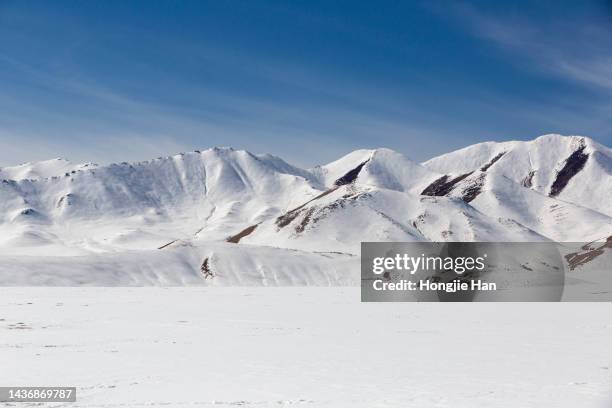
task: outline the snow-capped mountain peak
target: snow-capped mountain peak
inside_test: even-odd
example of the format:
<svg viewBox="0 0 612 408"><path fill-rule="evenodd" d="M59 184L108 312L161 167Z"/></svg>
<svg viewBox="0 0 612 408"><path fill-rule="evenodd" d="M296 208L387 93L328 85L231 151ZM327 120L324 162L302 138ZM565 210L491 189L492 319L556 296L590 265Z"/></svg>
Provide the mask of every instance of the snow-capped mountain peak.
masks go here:
<svg viewBox="0 0 612 408"><path fill-rule="evenodd" d="M612 192L611 150L587 138L546 135L527 142L480 143L418 164L398 152L383 148L354 151L333 162L310 169L300 169L275 156L217 147L139 162L97 166L89 164L75 165L63 159L21 165L0 170L0 256L95 256L98 263L116 254L129 263L129 251L141 251L139 265L129 266L129 271L156 264L142 259L164 259L166 267L184 271L198 265L206 279L231 265L252 270L251 277L266 275L267 256L277 254L283 263L274 263L275 271L316 271L306 280L326 281L335 273L330 265L346 268L354 263L362 241L536 241L540 240L591 241L612 236L612 210L608 202ZM308 267L283 266L296 254L309 262ZM282 281L294 279L293 272L287 272ZM232 269L232 279L239 281L243 278ZM171 254L158 257L158 251Z"/></svg>
<svg viewBox="0 0 612 408"><path fill-rule="evenodd" d="M328 187L337 186L354 182L363 185L367 185L399 191L416 191L428 180L438 174L413 161L402 154L387 148L356 150L335 161L323 166L316 167L310 170L322 184Z"/></svg>
<svg viewBox="0 0 612 408"><path fill-rule="evenodd" d="M586 137L549 134L530 141L492 142L481 143L434 158L423 163L426 168L447 176L451 179L486 171L489 178L505 177L539 193L593 209L608 215L612 215L612 209L609 204L609 195L612 190L612 150Z"/></svg>

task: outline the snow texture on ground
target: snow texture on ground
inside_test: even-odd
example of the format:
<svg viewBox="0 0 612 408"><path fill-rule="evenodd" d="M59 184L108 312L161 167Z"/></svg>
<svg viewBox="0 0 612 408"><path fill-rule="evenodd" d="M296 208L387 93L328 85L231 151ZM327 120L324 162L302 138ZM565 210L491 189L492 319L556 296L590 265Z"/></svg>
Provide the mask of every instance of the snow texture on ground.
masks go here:
<svg viewBox="0 0 612 408"><path fill-rule="evenodd" d="M0 293L0 381L1 385L38 386L77 386L78 403L44 405L50 407L302 407L450 407L454 408L501 407L609 407L612 402L612 305L590 303L504 304L359 303L359 288L1 288ZM35 405L22 403L13 406L26 407Z"/></svg>

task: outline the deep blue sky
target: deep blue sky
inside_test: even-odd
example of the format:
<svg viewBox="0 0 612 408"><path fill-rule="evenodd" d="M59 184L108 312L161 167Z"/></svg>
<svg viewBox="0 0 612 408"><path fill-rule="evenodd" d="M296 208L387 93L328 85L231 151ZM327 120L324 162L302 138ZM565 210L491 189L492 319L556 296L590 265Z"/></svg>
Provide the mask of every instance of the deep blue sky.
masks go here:
<svg viewBox="0 0 612 408"><path fill-rule="evenodd" d="M218 145L272 153L304 167L325 162L357 148L388 146L418 161L476 142L488 140L530 139L545 133L588 135L609 146L612 142L612 6L609 2L533 2L283 1L0 1L0 166L61 156L76 161L106 162L144 159Z"/></svg>

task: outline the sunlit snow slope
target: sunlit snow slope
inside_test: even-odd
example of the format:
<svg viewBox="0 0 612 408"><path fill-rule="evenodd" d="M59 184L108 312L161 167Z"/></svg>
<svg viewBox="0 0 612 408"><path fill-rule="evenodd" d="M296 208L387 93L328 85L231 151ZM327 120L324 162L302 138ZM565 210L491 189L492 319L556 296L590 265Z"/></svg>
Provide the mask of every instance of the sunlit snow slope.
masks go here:
<svg viewBox="0 0 612 408"><path fill-rule="evenodd" d="M360 241L595 241L612 236L612 209L608 201L612 193L612 151L587 138L546 135L529 142L481 143L419 164L390 149L357 150L331 163L306 170L290 165L278 157L219 147L139 163L98 166L91 164L75 165L60 159L0 169L0 284L212 284L221 285L244 284L344 284L357 282Z"/></svg>

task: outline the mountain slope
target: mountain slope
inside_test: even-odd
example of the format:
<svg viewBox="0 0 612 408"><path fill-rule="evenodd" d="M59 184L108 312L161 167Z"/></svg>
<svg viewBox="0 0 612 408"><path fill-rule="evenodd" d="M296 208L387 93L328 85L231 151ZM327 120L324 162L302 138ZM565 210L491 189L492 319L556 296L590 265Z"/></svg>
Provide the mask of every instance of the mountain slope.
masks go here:
<svg viewBox="0 0 612 408"><path fill-rule="evenodd" d="M165 238L154 239L151 247L169 240L204 231L208 239L222 239L244 224L256 222L286 211L320 192L300 174L293 174L289 165L283 166L277 159L273 167L269 162L244 151L214 148L201 152L187 153L135 164L122 163L39 180L4 180L0 185L0 247L4 244L10 252L17 243L35 244L50 241L72 241L77 247L96 246L105 251L117 236L134 235L157 235L160 231Z"/></svg>
<svg viewBox="0 0 612 408"><path fill-rule="evenodd" d="M423 163L426 168L444 175L455 178L473 172L483 170L490 174L508 178L525 187L545 195L592 209L612 217L612 207L609 203L609 198L612 191L612 150L595 142L590 138L575 136L568 137L550 134L542 136L527 142L514 141L501 143L489 142L474 145L434 158Z"/></svg>
<svg viewBox="0 0 612 408"><path fill-rule="evenodd" d="M277 246L318 251L332 250L358 254L361 241L539 241L547 238L511 220L500 218L491 218L458 199L439 197L422 197L392 190L354 184L339 187L322 197L277 218L260 224L241 239L240 243Z"/></svg>
<svg viewBox="0 0 612 408"><path fill-rule="evenodd" d="M323 185L329 188L336 186L354 183L405 192L419 192L430 179L440 175L436 172L428 169L423 166L392 150L384 148L369 150L358 150L350 153L338 160L326 165L317 167L311 170L316 179Z"/></svg>
<svg viewBox="0 0 612 408"><path fill-rule="evenodd" d="M0 168L0 179L15 180L22 180L24 179L37 180L54 177L62 176L66 174L73 173L82 170L92 169L98 166L93 163L74 164L62 158L55 159L37 162L32 162L26 163L16 166Z"/></svg>
<svg viewBox="0 0 612 408"><path fill-rule="evenodd" d="M476 209L486 214L493 215L503 215L520 223L544 236L558 242L589 241L604 239L612 233L612 218L594 210L550 197L533 190L524 187L509 179L493 175L484 179L483 185L478 188L482 191L469 202ZM466 189L474 188L473 184Z"/></svg>
<svg viewBox="0 0 612 408"><path fill-rule="evenodd" d="M612 193L611 150L587 138L546 135L529 142L481 143L419 164L390 149L357 150L331 163L306 170L290 165L278 157L225 148L213 148L133 164L123 163L106 166L74 165L61 159L1 169L6 177L0 181L0 262L6 280L12 270L29 275L11 282L49 281L55 273L65 279L87 280L80 271L89 271L97 282L104 279L123 284L154 282L191 283L210 278L209 271L216 270L216 284L289 284L293 282L346 282L350 268L356 266L361 241L600 241L612 236L612 209L608 201ZM46 274L39 275L45 264L50 265ZM67 274L59 272L64 264Z"/></svg>

